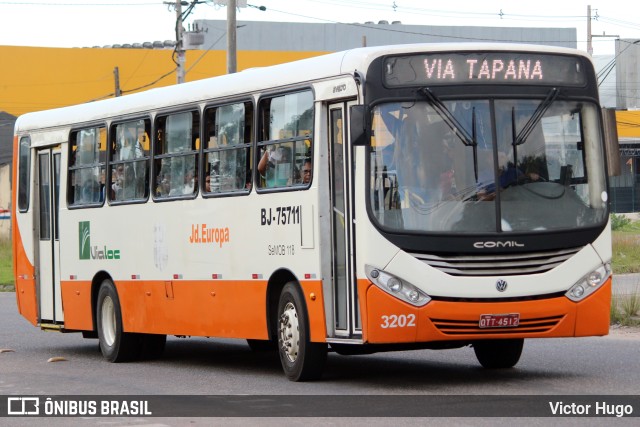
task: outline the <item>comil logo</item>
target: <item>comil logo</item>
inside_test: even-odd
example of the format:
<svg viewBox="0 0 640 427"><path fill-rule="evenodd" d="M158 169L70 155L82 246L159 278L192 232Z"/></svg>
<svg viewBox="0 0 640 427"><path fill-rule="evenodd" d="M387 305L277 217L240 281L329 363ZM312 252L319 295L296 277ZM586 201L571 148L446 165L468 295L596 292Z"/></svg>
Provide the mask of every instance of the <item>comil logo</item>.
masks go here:
<svg viewBox="0 0 640 427"><path fill-rule="evenodd" d="M79 224L79 258L82 260L86 260L91 259L90 234L90 221L80 221Z"/></svg>

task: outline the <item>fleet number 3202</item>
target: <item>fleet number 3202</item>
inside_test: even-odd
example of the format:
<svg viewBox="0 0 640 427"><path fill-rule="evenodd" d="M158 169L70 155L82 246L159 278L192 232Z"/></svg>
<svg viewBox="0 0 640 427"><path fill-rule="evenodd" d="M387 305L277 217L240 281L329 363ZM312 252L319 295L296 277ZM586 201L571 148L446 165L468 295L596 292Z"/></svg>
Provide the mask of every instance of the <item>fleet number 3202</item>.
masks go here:
<svg viewBox="0 0 640 427"><path fill-rule="evenodd" d="M390 315L381 315L381 328L394 328L413 327L417 326L415 322L416 318L415 314L401 314L399 315L394 314Z"/></svg>

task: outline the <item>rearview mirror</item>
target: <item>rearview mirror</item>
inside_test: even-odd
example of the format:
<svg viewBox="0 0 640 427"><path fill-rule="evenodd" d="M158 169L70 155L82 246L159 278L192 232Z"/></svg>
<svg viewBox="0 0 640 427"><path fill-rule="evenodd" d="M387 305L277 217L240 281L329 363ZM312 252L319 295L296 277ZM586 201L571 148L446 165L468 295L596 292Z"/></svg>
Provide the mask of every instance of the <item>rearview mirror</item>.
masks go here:
<svg viewBox="0 0 640 427"><path fill-rule="evenodd" d="M367 146L366 133L366 110L364 105L352 105L349 110L350 116L350 137L352 146Z"/></svg>
<svg viewBox="0 0 640 427"><path fill-rule="evenodd" d="M618 176L621 174L620 161L620 156L619 143L617 129L617 123L614 109L607 108L603 108L602 111L604 130L604 138L607 161L608 172L609 176Z"/></svg>

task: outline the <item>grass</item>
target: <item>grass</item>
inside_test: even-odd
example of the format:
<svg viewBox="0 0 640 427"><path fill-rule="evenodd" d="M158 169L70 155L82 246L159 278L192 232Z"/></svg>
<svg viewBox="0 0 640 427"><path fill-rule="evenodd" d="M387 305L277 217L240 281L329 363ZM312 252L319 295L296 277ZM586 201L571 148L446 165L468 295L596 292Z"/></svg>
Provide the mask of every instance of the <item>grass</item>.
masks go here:
<svg viewBox="0 0 640 427"><path fill-rule="evenodd" d="M612 217L612 249L613 253L612 262L612 270L616 274L640 273L640 221L632 221L618 215L613 214Z"/></svg>
<svg viewBox="0 0 640 427"><path fill-rule="evenodd" d="M621 215L611 214L612 234L612 269L615 274L619 274L640 273L640 221L633 221ZM610 318L612 324L617 324L621 326L640 326L640 317L638 317L640 310L640 289L637 287L633 293L624 295L616 294L612 295L612 300L610 310Z"/></svg>
<svg viewBox="0 0 640 427"><path fill-rule="evenodd" d="M0 290L6 287L13 291L14 282L12 262L12 251L11 244L10 240L0 240Z"/></svg>
<svg viewBox="0 0 640 427"><path fill-rule="evenodd" d="M612 262L612 268L615 274L640 273L640 235L627 234L615 231L617 232L613 232L612 249L613 253Z"/></svg>
<svg viewBox="0 0 640 427"><path fill-rule="evenodd" d="M610 314L611 324L617 324L621 326L640 326L640 317L638 316L640 311L640 293L637 288L632 294L624 295L613 295L610 310Z"/></svg>

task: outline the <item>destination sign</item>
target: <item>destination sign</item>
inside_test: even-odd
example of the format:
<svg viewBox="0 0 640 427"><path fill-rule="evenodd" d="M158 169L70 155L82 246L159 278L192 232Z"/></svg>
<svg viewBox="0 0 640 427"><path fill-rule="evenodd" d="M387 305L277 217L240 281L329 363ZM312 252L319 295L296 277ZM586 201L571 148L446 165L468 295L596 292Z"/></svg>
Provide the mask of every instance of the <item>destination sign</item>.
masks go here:
<svg viewBox="0 0 640 427"><path fill-rule="evenodd" d="M580 57L575 57L547 54L515 52L451 53L443 53L397 56L385 58L385 84L392 87L400 86L458 84L530 84L584 86L586 80Z"/></svg>

